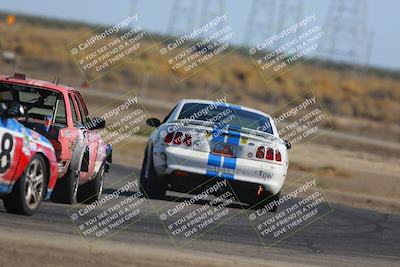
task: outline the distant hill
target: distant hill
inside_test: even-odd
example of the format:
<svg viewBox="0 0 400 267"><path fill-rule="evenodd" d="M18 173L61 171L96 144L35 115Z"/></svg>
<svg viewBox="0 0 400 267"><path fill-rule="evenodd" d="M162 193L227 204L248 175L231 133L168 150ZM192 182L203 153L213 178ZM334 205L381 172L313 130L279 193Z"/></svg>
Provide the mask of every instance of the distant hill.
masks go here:
<svg viewBox="0 0 400 267"><path fill-rule="evenodd" d="M173 79L167 65L162 59L154 43L159 44L168 37L162 36L153 36L154 40L146 40L145 45L151 48L142 54L93 82L90 86L94 88L116 92L124 92L144 85L147 89L144 94L151 97L166 98L171 102L182 98L197 97L205 98L209 95L221 89L229 93L230 101L238 103L247 104L262 110L271 111L271 107L279 106L287 103L303 93L312 89L328 112L335 115L367 119L400 124L400 72L374 68L370 68L367 73L354 71L354 66L330 63L320 63L311 60L295 66L291 70L267 83L262 79L253 63L243 48L234 51L218 62L209 66L195 75L179 83ZM61 82L79 87L82 81L78 70L66 48L67 44L92 30L96 25L21 15L17 15L17 23L11 27L4 24L5 13L0 13L0 51L18 50L21 54L19 69L36 78L51 80L60 75ZM13 72L13 64L1 60L0 73Z"/></svg>

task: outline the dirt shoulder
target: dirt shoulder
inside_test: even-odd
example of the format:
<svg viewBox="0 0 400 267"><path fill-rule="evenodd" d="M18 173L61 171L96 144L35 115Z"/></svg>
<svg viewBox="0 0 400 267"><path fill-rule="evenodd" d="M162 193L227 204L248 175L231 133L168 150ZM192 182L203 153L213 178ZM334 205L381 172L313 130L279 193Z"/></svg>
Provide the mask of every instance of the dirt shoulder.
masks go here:
<svg viewBox="0 0 400 267"><path fill-rule="evenodd" d="M5 231L3 227L0 231L1 238L0 241L0 266L60 266L58 267L85 266L107 267L114 266L146 266L150 267L161 266L191 266L195 267L212 266L256 266L277 266L278 263L271 261L270 263L256 259L208 253L184 251L180 250L120 243L107 241L102 245L94 247L88 248L84 246L80 238L67 235L39 232L17 231L9 230ZM289 263L280 262L278 266L290 266Z"/></svg>

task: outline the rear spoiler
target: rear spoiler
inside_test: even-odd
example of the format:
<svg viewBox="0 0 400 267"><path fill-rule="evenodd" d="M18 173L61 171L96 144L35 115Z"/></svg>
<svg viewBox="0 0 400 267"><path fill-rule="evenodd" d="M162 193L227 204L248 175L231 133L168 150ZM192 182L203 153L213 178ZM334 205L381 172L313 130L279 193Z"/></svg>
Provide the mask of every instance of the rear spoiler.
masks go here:
<svg viewBox="0 0 400 267"><path fill-rule="evenodd" d="M247 128L243 127L239 129L236 129L236 131L248 134L253 135L267 139L269 141L275 142L279 142L283 144L285 144L285 142L281 139L272 134L265 132Z"/></svg>
<svg viewBox="0 0 400 267"><path fill-rule="evenodd" d="M286 144L286 142L278 137L272 134L265 132L248 128L244 127L243 127L232 126L227 129L229 130L238 132L252 135L266 139L268 141L274 142L278 142L284 144ZM176 123L180 124L184 126L192 125L208 127L214 128L212 127L216 124L213 122L208 121L192 120L177 120L170 122L172 123Z"/></svg>

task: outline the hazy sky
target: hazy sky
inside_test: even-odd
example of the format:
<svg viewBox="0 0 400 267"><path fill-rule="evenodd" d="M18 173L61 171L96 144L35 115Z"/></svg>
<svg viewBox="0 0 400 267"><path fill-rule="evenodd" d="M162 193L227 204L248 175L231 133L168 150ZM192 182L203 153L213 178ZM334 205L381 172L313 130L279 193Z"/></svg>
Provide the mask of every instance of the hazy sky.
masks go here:
<svg viewBox="0 0 400 267"><path fill-rule="evenodd" d="M85 22L105 24L113 24L117 23L130 13L131 0L115 0L111 1L99 0L70 0L66 1L46 0L0 0L0 10L69 20L76 20ZM366 0L368 5L368 26L374 35L370 64L377 66L400 69L398 49L400 44L400 22L398 18L398 11L400 8L400 1L396 0ZM145 28L153 32L166 33L172 7L173 0L137 0L137 12L142 23ZM230 24L236 32L236 38L233 42L238 43L243 40L250 9L251 0L225 0L226 6L225 12L228 15ZM330 0L304 0L305 11L305 15L312 14L316 14L318 24L323 25L326 21L326 16L330 4ZM196 14L192 14L195 23L199 24L199 12ZM197 2L198 11L200 7L204 0L192 0ZM214 0L207 0L210 2Z"/></svg>

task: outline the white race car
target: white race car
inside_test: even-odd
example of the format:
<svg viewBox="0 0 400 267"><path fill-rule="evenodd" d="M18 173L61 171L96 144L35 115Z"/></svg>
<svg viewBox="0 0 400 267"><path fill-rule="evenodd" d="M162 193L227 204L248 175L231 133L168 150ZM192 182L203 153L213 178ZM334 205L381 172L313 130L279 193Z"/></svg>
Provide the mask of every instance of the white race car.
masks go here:
<svg viewBox="0 0 400 267"><path fill-rule="evenodd" d="M287 149L290 149L290 144L279 138L275 124L271 116L257 110L227 103L222 101L216 101L192 100L181 100L163 121L153 118L147 120L147 124L158 128L151 134L146 149L141 174L141 189L150 198L163 199L167 190L186 193L203 184L212 178L227 180L239 201L248 204L252 207L259 208L278 198L286 177L288 165Z"/></svg>

